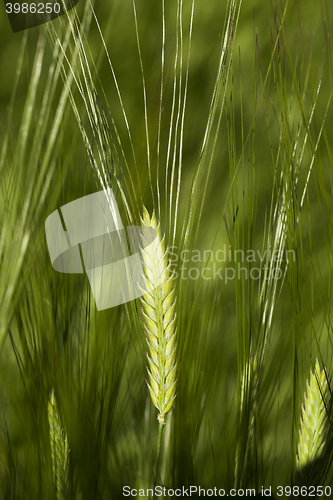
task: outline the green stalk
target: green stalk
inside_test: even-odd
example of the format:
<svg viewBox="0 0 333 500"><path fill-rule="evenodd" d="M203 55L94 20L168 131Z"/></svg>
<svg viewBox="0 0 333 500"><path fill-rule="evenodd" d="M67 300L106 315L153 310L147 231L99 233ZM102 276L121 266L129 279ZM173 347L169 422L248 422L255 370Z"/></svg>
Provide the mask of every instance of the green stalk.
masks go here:
<svg viewBox="0 0 333 500"><path fill-rule="evenodd" d="M153 499L155 499L155 489L157 484L159 468L161 452L162 436L163 432L164 424L159 424L158 436L157 440L157 444L156 457L155 463L154 482L154 488Z"/></svg>

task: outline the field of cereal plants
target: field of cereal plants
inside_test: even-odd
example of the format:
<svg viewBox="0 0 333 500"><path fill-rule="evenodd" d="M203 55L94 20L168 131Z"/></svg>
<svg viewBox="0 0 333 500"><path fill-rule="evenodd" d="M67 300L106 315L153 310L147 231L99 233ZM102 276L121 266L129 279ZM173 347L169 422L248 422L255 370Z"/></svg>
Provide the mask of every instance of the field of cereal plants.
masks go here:
<svg viewBox="0 0 333 500"><path fill-rule="evenodd" d="M279 498L330 498L333 484L331 382L333 371L333 220L332 7L324 0L314 6L310 1L174 0L114 0L107 2L80 0L74 8L50 22L13 33L4 4L0 11L0 499L107 500L136 496L149 498L251 495L265 491Z"/></svg>

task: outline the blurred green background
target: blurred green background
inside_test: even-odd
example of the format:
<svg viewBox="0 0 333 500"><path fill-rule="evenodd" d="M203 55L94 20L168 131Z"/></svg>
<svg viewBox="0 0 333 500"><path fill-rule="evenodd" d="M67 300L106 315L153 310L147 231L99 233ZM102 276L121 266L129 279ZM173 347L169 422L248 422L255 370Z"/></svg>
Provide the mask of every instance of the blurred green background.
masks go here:
<svg viewBox="0 0 333 500"><path fill-rule="evenodd" d="M265 240L271 200L277 201L279 193L274 181L279 162L302 159L295 200L300 203L312 159L310 147L291 155L296 136L308 134L314 148L324 120L324 130L318 145L304 203L294 230L297 262L285 281L275 309L269 347L261 384L256 478L266 486L290 483L293 440L311 362L317 354L331 373L332 365L332 263L333 219L332 160L330 149L333 139L333 114L328 104L332 93L332 7L330 3L309 1L255 2L243 2L234 40L230 78L226 83L225 108L219 131L197 240L191 250L217 250L229 245L230 230L237 219L244 249L261 249ZM70 431L83 498L120 498L122 483L135 484L151 470L157 429L146 435L156 418L144 384L144 357L140 362L140 341L134 349L123 310L95 312L87 281L83 276L55 275L48 258L42 215L34 231L39 235L31 251L31 273L41 301L53 303L49 314L36 302L34 312L18 297L11 328L13 336L18 338L20 310L29 311L27 323L42 325L44 313L45 343L27 371L31 386L27 391L20 377L21 349L13 349L8 338L0 358L1 370L0 408L3 419L3 444L8 428L15 472L28 478L24 422L26 408L38 399L44 375L48 389L54 378L60 391L63 383L63 409ZM234 484L232 467L236 441L235 432L238 369L237 362L237 314L234 282L225 284L216 279L201 283L198 307L186 316L191 345L185 362L188 379L182 375L179 399L188 381L188 392L177 410L179 421L187 408L186 425L177 427L169 462L164 463L164 474L175 483L195 481L204 486ZM184 131L182 184L179 207L179 225L183 226L192 181L206 127L219 61L227 4L220 1L196 0ZM128 0L103 2L96 0L95 10L112 62L132 133L144 203L151 212L153 203L148 182L144 103L132 3ZM0 10L0 138L10 125L14 145L26 99L40 27L29 30L11 122L8 126L7 118L20 49L25 33L13 34L2 4ZM42 212L45 217L58 207L97 189L73 113L67 109L61 153L57 159L51 190ZM147 107L154 183L155 173L161 67L162 22L160 2L141 0L136 5L141 49L147 93ZM70 357L64 373L57 375L57 360L61 350L59 339L54 360L48 350L54 331L58 336L78 335L77 344L89 330L105 332L94 344L88 382L67 387L62 377L85 369ZM133 177L135 169L123 115L113 80L96 25L92 23L87 39L105 94L101 103L110 109ZM168 1L166 8L165 74L160 169L164 170L172 99L175 40L176 2ZM98 380L97 371L99 352L110 378L113 410L98 406L93 384ZM104 481L89 486L89 450L104 457L97 445L107 439L112 451L103 467ZM6 486L2 498L16 498L19 479L14 482L5 461L0 467L0 479ZM235 206L232 200L231 152L239 165L238 198ZM103 411L116 413L105 427L111 434L96 437L93 422L102 421ZM184 55L187 51L191 3L184 0ZM47 423L27 414L34 423L28 433L32 441L39 424L47 436ZM42 69L45 80L53 56L48 45ZM256 213L251 211L251 173L254 168ZM190 285L188 303L194 302L200 290L194 280ZM78 425L74 412L93 407ZM163 198L161 220L162 230L168 234ZM82 307L73 304L73 295L83 292ZM254 302L246 305L248 317L257 315ZM88 122L77 92L76 95L84 124ZM308 129L303 125L310 120L312 104L316 98L315 110ZM182 468L190 455L194 459L182 476ZM42 461L50 477L50 455ZM37 413L42 411L47 393L46 388ZM164 175L160 176L162 198L165 191ZM78 444L91 424L85 444ZM49 491L39 484L34 491ZM99 461L91 473L92 478L100 465ZM77 6L82 17L83 0ZM283 76L280 86L278 68ZM38 90L42 99L43 85ZM302 108L296 89L301 95Z"/></svg>

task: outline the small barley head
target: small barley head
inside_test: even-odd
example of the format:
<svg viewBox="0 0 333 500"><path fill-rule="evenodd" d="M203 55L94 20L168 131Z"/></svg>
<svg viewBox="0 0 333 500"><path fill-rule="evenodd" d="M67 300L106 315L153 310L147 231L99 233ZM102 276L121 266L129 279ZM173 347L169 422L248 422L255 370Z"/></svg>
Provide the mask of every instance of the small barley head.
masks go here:
<svg viewBox="0 0 333 500"><path fill-rule="evenodd" d="M175 292L173 282L173 278L164 244L164 240L161 236L160 226L154 214L150 219L149 212L144 208L142 223L143 228L152 228L158 233L152 243L143 229L142 240L143 276L145 289L145 293L141 300L142 304L146 338L148 346L148 370L149 382L147 382L152 402L159 411L158 420L160 424L164 424L165 416L172 408L176 395L176 335Z"/></svg>
<svg viewBox="0 0 333 500"><path fill-rule="evenodd" d="M52 458L53 474L54 482L56 489L57 500L66 500L68 492L68 468L69 470L68 457L69 452L67 436L62 426L59 412L53 390L52 389L48 404L48 417L50 432L50 441Z"/></svg>
<svg viewBox="0 0 333 500"><path fill-rule="evenodd" d="M322 458L326 441L328 428L327 404L329 392L325 372L321 370L317 359L314 370L310 375L310 383L307 381L307 392L305 396L305 400L302 411L297 458L296 459L296 467L297 475L303 484L312 484L320 478L321 467L319 459Z"/></svg>

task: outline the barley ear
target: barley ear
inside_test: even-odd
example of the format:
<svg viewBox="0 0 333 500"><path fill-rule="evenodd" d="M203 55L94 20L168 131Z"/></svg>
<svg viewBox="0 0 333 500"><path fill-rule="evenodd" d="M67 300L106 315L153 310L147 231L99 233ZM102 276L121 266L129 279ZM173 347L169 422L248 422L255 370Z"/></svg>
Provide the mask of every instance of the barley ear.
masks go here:
<svg viewBox="0 0 333 500"><path fill-rule="evenodd" d="M52 389L48 404L48 415L52 461L54 482L56 490L56 496L57 500L66 500L68 495L68 471L69 467L68 458L69 451L67 437L66 433L62 426L59 412L53 390Z"/></svg>
<svg viewBox="0 0 333 500"><path fill-rule="evenodd" d="M321 370L317 359L314 370L310 375L310 382L307 382L307 391L302 409L297 457L296 458L296 471L297 479L304 485L312 485L321 484L320 479L323 468L322 460L324 453L328 430L328 423L327 408L329 392L325 372Z"/></svg>
<svg viewBox="0 0 333 500"><path fill-rule="evenodd" d="M157 234L151 243L143 231L142 237L143 280L145 293L141 299L146 339L148 346L148 388L153 403L159 412L158 420L161 425L165 423L165 416L172 408L176 395L176 373L177 369L176 354L176 318L175 307L176 303L172 272L167 257L167 251L164 246L164 240L161 236L160 226L154 214L150 217L145 207L141 221L144 228L153 228Z"/></svg>

